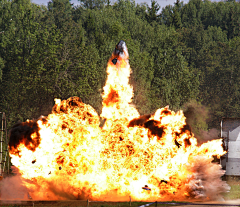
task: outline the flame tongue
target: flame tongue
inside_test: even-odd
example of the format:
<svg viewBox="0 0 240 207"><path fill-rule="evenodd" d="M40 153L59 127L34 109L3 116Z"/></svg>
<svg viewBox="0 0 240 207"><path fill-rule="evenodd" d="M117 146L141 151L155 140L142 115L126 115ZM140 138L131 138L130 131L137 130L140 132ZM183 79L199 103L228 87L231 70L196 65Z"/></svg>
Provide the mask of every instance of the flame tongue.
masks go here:
<svg viewBox="0 0 240 207"><path fill-rule="evenodd" d="M182 111L175 112L171 111L166 107L158 110L152 115L139 116L138 111L130 104L133 96L133 88L128 84L131 71L128 61L128 54L125 42L120 41L109 60L107 70L108 76L103 95L103 105L101 117L106 119L104 126L99 128L99 116L92 107L83 103L79 98L75 97L63 101L56 99L56 103L51 114L33 123L29 121L13 127L11 133L9 146L13 164L18 168L33 199L83 199L88 198L96 200L128 200L129 196L136 200L178 200L206 198L214 198L217 192L225 192L228 186L219 179L223 173L220 166L211 162L213 154L219 156L225 153L221 146L221 140L214 140L197 147L197 141L187 125ZM26 133L26 125L30 127Z"/></svg>
<svg viewBox="0 0 240 207"><path fill-rule="evenodd" d="M102 112L101 117L112 120L125 118L129 121L134 118L138 117L139 115L138 111L133 107L130 104L132 100L133 94L133 88L129 84L129 79L131 72L130 66L128 60L128 51L125 42L120 41L117 45L109 61L108 60L107 70L108 78L107 76L106 84L103 89L104 91L103 95ZM115 65L113 60L116 61Z"/></svg>

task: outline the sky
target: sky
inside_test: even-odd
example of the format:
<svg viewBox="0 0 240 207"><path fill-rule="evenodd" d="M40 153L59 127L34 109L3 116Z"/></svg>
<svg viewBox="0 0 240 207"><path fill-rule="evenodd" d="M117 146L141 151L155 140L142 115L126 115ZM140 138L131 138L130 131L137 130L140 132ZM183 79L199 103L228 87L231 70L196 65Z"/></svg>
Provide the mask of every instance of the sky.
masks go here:
<svg viewBox="0 0 240 207"><path fill-rule="evenodd" d="M161 7L161 8L165 8L164 7L171 4L171 5L175 4L173 3L177 1L175 0L156 0ZM38 4L42 4L47 5L47 2L51 1L49 0L32 0L32 2ZM144 3L144 2L150 5L151 0L135 0L136 4ZM78 5L79 3L79 1L77 0L71 0L71 3L75 4L73 5ZM181 0L185 3L186 3L189 1L187 0Z"/></svg>

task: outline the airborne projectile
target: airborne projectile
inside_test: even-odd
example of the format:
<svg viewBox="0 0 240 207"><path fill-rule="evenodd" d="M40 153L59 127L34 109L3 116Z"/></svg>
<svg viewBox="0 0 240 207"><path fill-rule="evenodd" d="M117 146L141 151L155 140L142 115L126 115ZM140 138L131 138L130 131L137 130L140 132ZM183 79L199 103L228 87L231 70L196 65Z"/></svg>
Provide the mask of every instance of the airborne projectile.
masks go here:
<svg viewBox="0 0 240 207"><path fill-rule="evenodd" d="M113 52L112 57L112 62L115 66L116 65L120 58L128 58L128 51L126 45L126 44L122 39L116 46Z"/></svg>

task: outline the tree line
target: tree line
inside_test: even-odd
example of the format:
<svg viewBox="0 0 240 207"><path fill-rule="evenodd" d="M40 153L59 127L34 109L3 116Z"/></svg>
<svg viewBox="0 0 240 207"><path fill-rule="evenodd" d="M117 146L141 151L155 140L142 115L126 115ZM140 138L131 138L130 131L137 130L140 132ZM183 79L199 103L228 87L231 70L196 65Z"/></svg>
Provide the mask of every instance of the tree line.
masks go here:
<svg viewBox="0 0 240 207"><path fill-rule="evenodd" d="M127 45L130 56L130 64L133 72L130 80L135 92L133 102L141 114L152 113L158 108L168 105L174 110L184 109L193 107L200 108L204 106L209 112L209 116L201 114L201 110L193 116L193 124L196 132L214 127L219 128L221 117L240 117L240 20L240 3L235 1L217 2L212 2L208 0L191 0L186 4L177 0L174 4L161 9L157 2L152 0L150 5L144 4L137 4L132 0L117 0L114 4L108 0L81 0L80 5L75 7L69 0L50 0L47 6L34 4L29 0L1 0L0 5L0 110L7 113L9 129L16 122L36 118L49 113L54 103L54 98L66 99L72 96L78 96L86 103L91 105L101 114L101 94L106 78L106 68L107 62L117 42L124 40Z"/></svg>

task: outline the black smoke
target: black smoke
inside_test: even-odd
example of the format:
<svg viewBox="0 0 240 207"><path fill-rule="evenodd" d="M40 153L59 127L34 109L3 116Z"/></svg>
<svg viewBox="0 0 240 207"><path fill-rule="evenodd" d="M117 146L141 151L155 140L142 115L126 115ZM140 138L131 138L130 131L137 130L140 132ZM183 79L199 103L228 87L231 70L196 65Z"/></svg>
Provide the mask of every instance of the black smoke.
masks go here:
<svg viewBox="0 0 240 207"><path fill-rule="evenodd" d="M9 149L11 153L12 154L19 155L19 151L20 152L18 148L21 143L23 143L27 149L34 151L39 146L40 142L39 126L38 125L37 120L29 121L15 124L10 131Z"/></svg>
<svg viewBox="0 0 240 207"><path fill-rule="evenodd" d="M128 127L141 126L148 129L151 134L160 138L163 136L164 132L164 127L159 127L160 123L159 121L153 120L149 120L149 119L151 116L151 114L146 114L148 115L143 115L130 121Z"/></svg>

